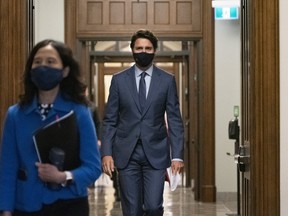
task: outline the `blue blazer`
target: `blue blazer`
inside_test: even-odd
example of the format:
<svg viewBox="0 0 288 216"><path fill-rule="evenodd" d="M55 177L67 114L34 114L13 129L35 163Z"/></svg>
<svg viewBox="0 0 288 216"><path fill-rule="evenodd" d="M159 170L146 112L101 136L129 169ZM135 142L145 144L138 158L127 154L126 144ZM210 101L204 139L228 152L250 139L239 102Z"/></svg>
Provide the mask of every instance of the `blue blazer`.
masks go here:
<svg viewBox="0 0 288 216"><path fill-rule="evenodd" d="M29 212L40 210L43 204L48 204L60 199L67 199L83 197L87 196L87 187L94 182L99 177L101 173L100 154L97 145L97 138L94 125L91 117L90 110L84 106L70 101L59 95L58 95L54 103L53 107L49 112L46 120L42 121L38 111L36 97L30 105L20 108L19 105L14 105L9 108L7 112L4 127L1 146L0 167L0 210L12 211L16 209ZM35 164L38 160L32 137L34 131L40 127L47 124L52 121L58 116L60 117L72 110L75 112L79 127L80 143L80 155L81 165L77 168L71 171L74 177L74 183L71 185L58 191L49 190L39 178L37 168ZM18 176L20 169L26 173L26 178Z"/></svg>
<svg viewBox="0 0 288 216"><path fill-rule="evenodd" d="M103 135L101 149L102 157L108 155L113 157L116 167L123 168L127 165L131 155L141 134L142 144L147 158L152 166L156 169L165 169L171 165L171 158L183 159L184 134L183 123L180 112L176 84L174 76L154 66L149 90L145 107L143 113L141 113L136 84L135 73L135 65L113 76L111 83L109 96L105 112L105 116L103 120ZM166 111L169 128L168 134L165 122L165 113Z"/></svg>

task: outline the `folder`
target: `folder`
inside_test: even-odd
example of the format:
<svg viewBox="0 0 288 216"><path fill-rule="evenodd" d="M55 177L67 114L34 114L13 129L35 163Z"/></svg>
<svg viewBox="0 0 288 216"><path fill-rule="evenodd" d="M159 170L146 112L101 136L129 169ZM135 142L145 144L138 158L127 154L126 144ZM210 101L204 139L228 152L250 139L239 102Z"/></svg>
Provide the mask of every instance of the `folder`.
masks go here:
<svg viewBox="0 0 288 216"><path fill-rule="evenodd" d="M173 175L172 172L172 168L170 167L166 169L165 180L166 181L169 183L170 190L172 191L176 190L177 187L181 179L181 177L179 173L176 173L176 175Z"/></svg>
<svg viewBox="0 0 288 216"><path fill-rule="evenodd" d="M38 129L33 135L33 139L39 161L42 163L51 163L49 160L49 153L52 148L55 147L62 149L65 153L65 156L63 168L65 170L72 170L80 165L79 144L79 137L77 121L76 116L73 110L60 118L54 119L56 120L45 126Z"/></svg>

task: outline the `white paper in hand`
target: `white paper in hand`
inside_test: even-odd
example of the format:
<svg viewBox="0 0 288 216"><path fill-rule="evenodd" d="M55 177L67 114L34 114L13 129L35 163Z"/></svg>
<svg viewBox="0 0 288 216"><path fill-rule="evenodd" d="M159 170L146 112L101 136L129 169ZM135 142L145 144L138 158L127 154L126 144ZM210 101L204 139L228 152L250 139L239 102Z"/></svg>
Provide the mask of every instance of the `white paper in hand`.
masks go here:
<svg viewBox="0 0 288 216"><path fill-rule="evenodd" d="M172 174L172 170L170 166L169 168L167 168L168 179L170 187L170 190L173 191L176 189L180 181L181 177L179 173L178 173L175 175Z"/></svg>

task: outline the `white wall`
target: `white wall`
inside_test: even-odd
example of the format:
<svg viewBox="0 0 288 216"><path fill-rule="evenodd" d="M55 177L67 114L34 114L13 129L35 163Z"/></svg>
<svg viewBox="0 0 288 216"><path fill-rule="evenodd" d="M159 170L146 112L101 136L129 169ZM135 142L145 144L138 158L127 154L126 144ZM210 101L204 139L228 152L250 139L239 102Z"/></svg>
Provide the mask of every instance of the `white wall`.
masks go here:
<svg viewBox="0 0 288 216"><path fill-rule="evenodd" d="M279 0L280 19L280 118L280 177L280 191L281 201L280 199L281 216L285 216L288 215L288 207L287 203L288 197L288 171L287 167L288 151L288 107L288 96L287 98L288 92L288 31L287 24L288 16L287 12L288 6L288 0Z"/></svg>
<svg viewBox="0 0 288 216"><path fill-rule="evenodd" d="M35 10L35 43L37 43L42 40L45 39L52 39L62 41L64 42L64 0L34 0Z"/></svg>
<svg viewBox="0 0 288 216"><path fill-rule="evenodd" d="M240 84L241 82L240 77L241 61L240 57L241 51L241 37L240 20L216 20L215 23L215 111L216 117L215 121L216 159L216 182L217 192L237 192L237 167L232 156L228 156L226 153L234 154L234 140L229 140L228 135L228 122L234 118L233 109L235 105L239 106L241 111L240 102Z"/></svg>

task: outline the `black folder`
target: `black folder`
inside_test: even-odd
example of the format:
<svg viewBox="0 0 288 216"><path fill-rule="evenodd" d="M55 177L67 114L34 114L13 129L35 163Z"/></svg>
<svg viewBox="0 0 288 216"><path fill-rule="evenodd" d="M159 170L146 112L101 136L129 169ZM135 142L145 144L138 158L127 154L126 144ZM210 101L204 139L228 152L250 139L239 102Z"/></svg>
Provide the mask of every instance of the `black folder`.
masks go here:
<svg viewBox="0 0 288 216"><path fill-rule="evenodd" d="M42 163L51 163L49 160L49 153L52 148L56 147L61 149L65 152L65 156L63 168L65 170L71 170L78 167L80 165L79 146L79 136L76 116L73 110L67 114L57 119L51 123L39 129L34 133L33 138L39 161Z"/></svg>

